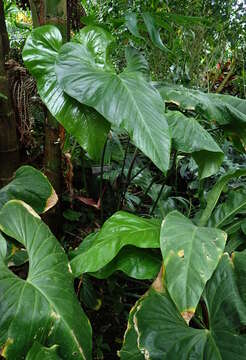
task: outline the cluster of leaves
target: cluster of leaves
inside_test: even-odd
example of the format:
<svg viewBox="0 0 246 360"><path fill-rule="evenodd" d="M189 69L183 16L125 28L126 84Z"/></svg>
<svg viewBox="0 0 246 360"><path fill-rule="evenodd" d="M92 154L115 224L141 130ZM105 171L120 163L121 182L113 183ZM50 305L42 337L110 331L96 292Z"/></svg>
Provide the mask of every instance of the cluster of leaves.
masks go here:
<svg viewBox="0 0 246 360"><path fill-rule="evenodd" d="M199 86L207 86L204 73L212 69L216 70L216 63L225 63L230 59L235 59L237 64L237 75L240 80L243 76L242 71L244 67L243 59L245 55L245 5L241 2L234 0L229 3L223 0L209 1L204 2L191 0L166 2L152 1L142 1L136 0L128 2L117 2L105 0L99 3L93 3L89 1L82 1L88 16L82 20L86 25L97 24L106 28L117 37L117 41L115 61L120 68L124 62L122 50L122 45L126 43L135 43L140 51L144 51L145 55L150 63L152 75L159 79L168 78L176 82L189 83ZM241 94L245 93L241 87Z"/></svg>
<svg viewBox="0 0 246 360"><path fill-rule="evenodd" d="M26 39L30 33L32 28L32 23L31 14L29 10L24 10L20 8L16 2L17 1L8 0L4 2L4 14L6 21L7 29L9 37L11 50L11 56L21 62L21 52L23 48Z"/></svg>
<svg viewBox="0 0 246 360"><path fill-rule="evenodd" d="M89 323L80 306L74 292L73 285L73 277L70 270L68 260L62 247L37 213L43 213L57 203L57 195L45 176L37 170L29 166L23 166L17 171L13 180L5 187L0 190L0 226L2 234L0 236L0 265L1 269L0 284L1 302L0 317L1 328L0 343L2 356L11 359L40 359L60 359L57 353L58 344L61 352L70 359L72 354L75 359L89 358L91 346L91 331ZM6 242L10 239L17 241L18 247L26 249L29 259L29 269L27 279L21 279L7 267L13 263L13 252ZM44 345L56 345L46 349ZM86 345L84 350L82 343Z"/></svg>
<svg viewBox="0 0 246 360"><path fill-rule="evenodd" d="M128 326L120 355L121 359L178 359L243 358L245 347L245 261L245 219L246 193L244 181L240 182L231 189L229 181L246 176L246 169L234 169L217 179L216 185L207 193L203 203L193 217L188 211L183 215L178 210L168 209L163 216L146 218L122 211L117 212L107 220L99 231L88 236L76 250L69 252L69 261L61 246L35 212L42 212L55 203L56 197L50 185L44 180L49 193L40 186L40 179L36 179L37 192L28 184L34 183L34 171L27 167L18 171L13 182L1 191L0 198L4 204L0 212L0 228L3 234L16 240L25 247L29 257L29 272L26 280L20 279L9 270L6 240L1 236L0 248L2 275L0 283L4 301L1 305L0 323L1 327L0 342L3 357L15 359L37 355L41 358L82 359L91 359L91 328L74 294L73 283L74 278L86 274L99 279L107 278L116 271L122 271L128 276L138 279L156 279L150 289L136 304L130 313ZM99 159L105 150L105 143L111 127L119 131L127 131L132 142L159 170L167 180L177 156L190 156L196 164L200 183L218 173L224 158L224 153L213 136L213 131L220 129L240 152L245 150L246 101L229 96L206 93L161 82L151 83L147 61L134 47L125 47L126 67L119 74L110 60L110 48L114 39L104 29L90 25L81 30L71 42L63 44L61 34L56 27L47 25L34 30L27 40L23 52L24 62L37 81L39 94L51 113L77 141L92 159ZM148 187L143 181L144 172L136 170L134 180L137 186ZM150 19L145 12L144 21L146 26L150 25ZM23 185L22 173L27 175Z"/></svg>

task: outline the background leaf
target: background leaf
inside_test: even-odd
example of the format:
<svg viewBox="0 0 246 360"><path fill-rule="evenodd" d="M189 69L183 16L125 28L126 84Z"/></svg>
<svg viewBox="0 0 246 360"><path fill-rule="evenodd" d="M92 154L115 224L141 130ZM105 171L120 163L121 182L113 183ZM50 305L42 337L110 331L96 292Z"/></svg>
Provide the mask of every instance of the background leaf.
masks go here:
<svg viewBox="0 0 246 360"><path fill-rule="evenodd" d="M207 195L206 199L207 203L206 207L203 211L200 218L199 223L200 227L206 225L216 205L223 190L228 183L231 179L246 175L246 169L235 169L237 170L233 170L229 171L224 175L219 178L216 183Z"/></svg>
<svg viewBox="0 0 246 360"><path fill-rule="evenodd" d="M211 135L203 128L195 118L191 117L187 117L181 113L176 111L170 111L166 114L173 141L173 145L176 150L181 151L185 153L191 153L194 159L197 163L199 168L199 175L201 179L212 175L218 172L219 169L224 157L224 153L213 139Z"/></svg>
<svg viewBox="0 0 246 360"><path fill-rule="evenodd" d="M212 227L223 228L224 225L228 224L228 221L233 221L234 216L246 208L246 189L240 189L238 190L229 192L227 199L215 209L211 216L209 220L208 225Z"/></svg>
<svg viewBox="0 0 246 360"><path fill-rule="evenodd" d="M125 15L125 24L129 31L136 37L141 39L145 39L140 35L138 28L137 14L132 12Z"/></svg>
<svg viewBox="0 0 246 360"><path fill-rule="evenodd" d="M246 132L245 128L246 120L246 100L233 97L233 96L208 93L208 94L198 90L189 89L182 86L162 84L156 84L157 87L164 101L168 103L174 104L184 111L193 111L217 126L220 127L229 134L232 139L240 140L244 149L246 142Z"/></svg>
<svg viewBox="0 0 246 360"><path fill-rule="evenodd" d="M170 51L163 43L161 39L159 30L157 29L154 17L150 14L150 13L146 12L142 14L143 19L145 24L151 40L155 46L162 50L166 52L170 52Z"/></svg>

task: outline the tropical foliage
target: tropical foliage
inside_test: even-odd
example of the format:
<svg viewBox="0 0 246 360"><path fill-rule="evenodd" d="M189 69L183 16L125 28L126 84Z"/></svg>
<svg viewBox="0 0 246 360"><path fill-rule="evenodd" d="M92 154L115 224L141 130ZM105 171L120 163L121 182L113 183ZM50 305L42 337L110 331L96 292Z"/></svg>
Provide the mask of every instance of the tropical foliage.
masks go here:
<svg viewBox="0 0 246 360"><path fill-rule="evenodd" d="M63 214L69 226L67 233L75 232L83 215L76 201L83 205L89 215L100 211L94 220L97 226L86 233L74 247L61 238L59 242L40 216L57 204L58 196L46 176L28 164L19 168L10 182L0 190L0 355L7 359L81 359L104 358L103 351L111 352L98 334L99 330L90 326L90 310L98 311L102 302L98 290L92 286L108 280L113 294L114 276L121 274L124 280L143 284L144 291L135 294L134 285L127 293L132 305L118 355L122 360L159 359L244 359L246 348L246 241L246 182L245 152L246 140L246 99L221 93L226 83L214 94L205 80L205 87L196 87L194 64L190 81L184 81L183 73L174 84L172 77L149 64L155 51L176 68L181 61L176 52L180 39L170 31L174 28L183 35L193 27L210 22L207 18L198 16L200 9L193 8L192 16L188 15L185 3L179 2L184 16L172 13L165 5L160 11L153 1L150 8L136 1L123 17L113 9L108 16L95 5L91 10L92 14L84 18L86 25L65 44L58 27L46 25L33 29L26 41L22 53L24 64L37 82L37 91L42 101L67 135L61 140L67 172L65 178L68 192L61 200L70 204ZM73 177L77 166L81 166L83 182L87 194L74 190ZM231 32L235 21L225 12L230 29L224 32L226 38ZM95 180L97 203L88 193ZM121 52L124 46L123 57L114 38L128 41L120 44ZM209 52L212 48L212 34L207 37ZM147 37L149 49L140 48ZM21 277L17 270L21 264L25 272ZM163 28L170 32L168 37L163 36ZM218 30L214 24L210 31L214 33ZM89 185L86 178L89 167L90 172ZM124 26L124 37L118 30ZM107 204L108 188L110 188L110 198ZM219 11L216 3L212 11ZM229 47L234 51L236 44Z"/></svg>

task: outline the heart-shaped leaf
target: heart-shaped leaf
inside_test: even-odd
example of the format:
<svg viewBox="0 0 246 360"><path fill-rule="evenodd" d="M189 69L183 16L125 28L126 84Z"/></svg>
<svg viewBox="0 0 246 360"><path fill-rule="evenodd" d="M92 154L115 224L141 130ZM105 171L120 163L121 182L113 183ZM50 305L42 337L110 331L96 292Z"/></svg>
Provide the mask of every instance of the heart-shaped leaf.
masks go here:
<svg viewBox="0 0 246 360"><path fill-rule="evenodd" d="M212 275L219 261L224 249L227 236L224 232L218 229L199 227L195 226L190 220L177 211L173 211L167 215L162 224L161 233L161 239L160 243L163 259L165 271L165 280L166 286L171 297L181 314L187 322L191 319L195 312L196 308L206 284Z"/></svg>
<svg viewBox="0 0 246 360"><path fill-rule="evenodd" d="M56 63L56 73L59 84L67 94L83 104L85 104L95 109L114 125L126 129L134 143L143 153L151 159L158 168L165 172L169 166L170 140L168 125L165 117L163 103L161 98L158 93L144 78L140 72L132 71L128 68L118 75L110 66L103 66L98 62L94 52L85 44L66 43L60 50L58 59ZM97 31L97 29L91 31Z"/></svg>
<svg viewBox="0 0 246 360"><path fill-rule="evenodd" d="M91 359L91 328L87 318L81 308L74 292L73 282L74 278L71 272L67 258L63 249L48 228L28 205L18 200L12 200L5 204L0 212L0 228L4 233L18 241L26 247L29 257L29 267L28 278L24 280L18 277L8 269L0 251L0 294L1 298L0 313L0 349L2 346L2 355L8 359L22 360L35 341L47 346L59 345L58 354L65 359Z"/></svg>
<svg viewBox="0 0 246 360"><path fill-rule="evenodd" d="M77 276L87 272L95 272L107 265L118 253L124 246L130 245L141 248L159 248L160 223L158 220L141 218L135 215L123 211L119 211L106 221L100 231L96 235L90 236L83 241L81 246L77 251L77 255L74 251L73 256L76 255L71 262L71 266L73 273Z"/></svg>
<svg viewBox="0 0 246 360"><path fill-rule="evenodd" d="M199 174L200 178L208 177L216 173L219 169L224 157L224 153L213 139L209 133L203 128L195 118L191 117L187 117L181 113L176 111L170 111L166 114L173 141L173 145L176 150L192 154L192 156L197 163L199 168Z"/></svg>
<svg viewBox="0 0 246 360"><path fill-rule="evenodd" d="M82 105L72 98L63 92L57 81L55 71L55 64L57 60L58 53L62 45L62 37L60 31L55 27L51 25L46 25L41 27L34 29L26 42L23 51L23 59L25 64L31 73L37 80L38 91L41 98L51 113L64 127L67 131L73 135L78 142L88 153L93 158L99 158L109 130L109 125L107 121L94 110Z"/></svg>
<svg viewBox="0 0 246 360"><path fill-rule="evenodd" d="M30 166L21 166L16 172L14 177L12 181L0 190L0 209L4 204L10 200L15 199L21 200L25 202L31 206L36 212L41 213L46 211L55 205L58 200L58 198L52 186L46 176L41 172L34 168Z"/></svg>
<svg viewBox="0 0 246 360"><path fill-rule="evenodd" d="M240 328L244 326L245 322L245 308L241 301L235 281L234 271L228 255L224 255L221 259L218 267L212 277L207 284L203 297L207 312L208 319L205 315L203 320L205 324L195 328L188 326L178 312L168 293L165 289L158 291L153 288L139 300L133 310L133 320L131 320L129 327L125 336L125 340L128 341L128 334L131 332L130 336L131 344L125 342L124 346L121 352L124 356L124 350L127 349L130 355L134 348L133 342L135 341L135 353L137 348L139 351L136 359L167 360L185 359L224 360L236 359L243 360L245 356L246 346L245 335L240 335ZM143 354L142 359L139 354ZM133 322L134 326L130 326Z"/></svg>

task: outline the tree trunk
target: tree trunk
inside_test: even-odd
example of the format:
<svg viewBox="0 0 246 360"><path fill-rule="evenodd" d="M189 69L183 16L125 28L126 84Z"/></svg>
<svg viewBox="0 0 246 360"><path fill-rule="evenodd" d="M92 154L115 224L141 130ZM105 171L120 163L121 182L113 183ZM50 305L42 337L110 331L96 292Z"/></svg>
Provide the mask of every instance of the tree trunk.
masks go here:
<svg viewBox="0 0 246 360"><path fill-rule="evenodd" d="M5 60L9 52L9 41L5 22L3 1L0 0L0 92L3 96L0 95L0 187L4 185L10 181L12 176L14 172L17 168L19 163L19 153L16 129L16 122L14 108L11 100L11 96L9 86L8 78L5 66Z"/></svg>
<svg viewBox="0 0 246 360"><path fill-rule="evenodd" d="M61 183L62 179L61 172L61 160L60 137L60 128L59 124L48 111L47 113L45 135L45 152L44 163L45 171L58 195L61 195ZM30 5L34 27L40 26L46 24L52 24L58 27L60 30L65 41L66 40L67 20L67 0L30 0Z"/></svg>
<svg viewBox="0 0 246 360"><path fill-rule="evenodd" d="M51 114L47 111L45 130L45 147L44 164L45 172L53 186L59 198L61 197L62 187L62 178L61 159L62 161L60 138L61 127L57 121L53 118ZM30 5L34 27L40 26L46 24L51 24L57 26L61 32L61 33L65 42L67 39L67 0L30 0ZM44 219L51 229L56 235L59 235L59 225L61 218L61 210L59 204L45 216Z"/></svg>

